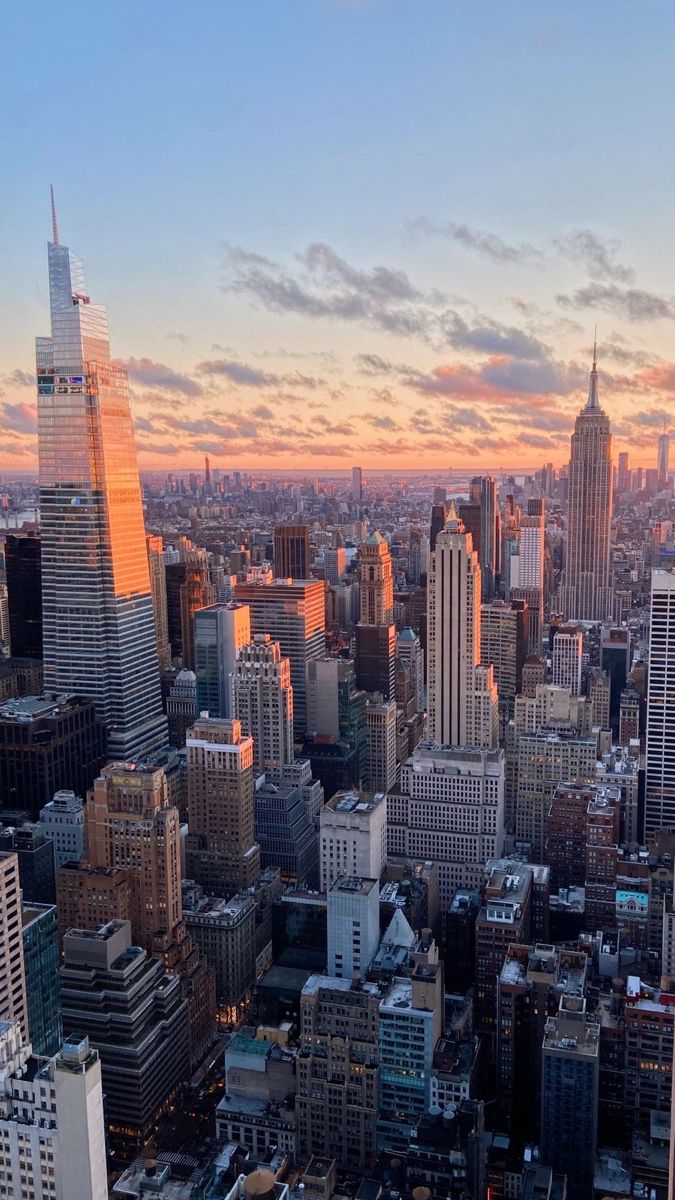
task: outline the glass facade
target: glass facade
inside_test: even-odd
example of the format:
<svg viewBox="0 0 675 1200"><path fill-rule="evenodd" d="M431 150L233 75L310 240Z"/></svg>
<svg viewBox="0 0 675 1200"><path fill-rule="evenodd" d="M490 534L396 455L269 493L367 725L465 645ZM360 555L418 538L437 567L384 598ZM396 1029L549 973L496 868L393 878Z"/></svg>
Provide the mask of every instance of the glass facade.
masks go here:
<svg viewBox="0 0 675 1200"><path fill-rule="evenodd" d="M140 488L126 372L111 361L105 308L89 303L82 261L60 243L48 244L51 337L36 339L42 564L44 687L49 692L72 692L92 698L108 732L108 754L117 758L136 758L166 744L166 721L162 711L156 638Z"/></svg>
<svg viewBox="0 0 675 1200"><path fill-rule="evenodd" d="M57 911L54 905L29 904L23 906L23 942L28 1018L31 1045L34 1055L51 1056L60 1051L63 1041L61 1013L60 959L57 926Z"/></svg>

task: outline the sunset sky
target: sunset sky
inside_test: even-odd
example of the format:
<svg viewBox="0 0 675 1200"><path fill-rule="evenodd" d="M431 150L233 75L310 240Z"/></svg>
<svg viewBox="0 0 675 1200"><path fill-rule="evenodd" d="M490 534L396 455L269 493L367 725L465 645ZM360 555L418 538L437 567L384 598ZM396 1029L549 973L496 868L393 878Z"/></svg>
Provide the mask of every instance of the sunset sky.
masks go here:
<svg viewBox="0 0 675 1200"><path fill-rule="evenodd" d="M385 467L521 468L568 461L570 425L586 394L594 325L598 325L601 400L613 421L614 452L629 448L633 464L655 465L657 433L675 414L675 100L671 60L675 14L672 2L623 0L299 0L86 0L33 0L3 13L4 64L0 92L2 151L0 362L0 470L36 465L33 337L48 332L46 241L49 234L49 183L55 186L62 240L84 257L91 297L108 308L113 352L128 367L141 466L170 470L202 464L205 451L223 469Z"/></svg>

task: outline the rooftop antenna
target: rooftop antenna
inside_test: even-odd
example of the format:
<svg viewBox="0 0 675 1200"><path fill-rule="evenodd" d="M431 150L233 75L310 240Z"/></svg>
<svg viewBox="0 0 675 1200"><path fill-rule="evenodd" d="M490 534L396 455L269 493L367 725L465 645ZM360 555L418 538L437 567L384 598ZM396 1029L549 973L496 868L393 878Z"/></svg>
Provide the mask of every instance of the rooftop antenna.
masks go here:
<svg viewBox="0 0 675 1200"><path fill-rule="evenodd" d="M60 245L60 240L57 220L53 185L50 185L51 212L52 220L52 227L53 243L56 245Z"/></svg>
<svg viewBox="0 0 675 1200"><path fill-rule="evenodd" d="M594 328L594 336L593 359L593 363L592 370L595 371L597 370L597 322Z"/></svg>

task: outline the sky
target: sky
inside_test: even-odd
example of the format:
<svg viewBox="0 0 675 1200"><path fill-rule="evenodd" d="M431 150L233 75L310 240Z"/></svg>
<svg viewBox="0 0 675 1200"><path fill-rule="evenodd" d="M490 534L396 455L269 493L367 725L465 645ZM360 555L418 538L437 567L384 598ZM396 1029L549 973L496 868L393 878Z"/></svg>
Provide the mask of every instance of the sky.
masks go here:
<svg viewBox="0 0 675 1200"><path fill-rule="evenodd" d="M675 7L661 0L565 0L208 0L115 0L115 4L35 0L3 13L4 63L0 83L2 165L0 323L0 470L36 466L33 338L48 331L46 244L49 233L49 183L55 187L61 238L85 259L89 294L108 309L114 355L128 368L141 467L168 470L200 466L206 452L221 469L431 468L524 469L567 461L574 417L585 400L596 323L601 400L612 419L615 452L629 450L633 465L656 465L656 437L675 412L675 157L669 152L675 120L672 57L675 46Z"/></svg>

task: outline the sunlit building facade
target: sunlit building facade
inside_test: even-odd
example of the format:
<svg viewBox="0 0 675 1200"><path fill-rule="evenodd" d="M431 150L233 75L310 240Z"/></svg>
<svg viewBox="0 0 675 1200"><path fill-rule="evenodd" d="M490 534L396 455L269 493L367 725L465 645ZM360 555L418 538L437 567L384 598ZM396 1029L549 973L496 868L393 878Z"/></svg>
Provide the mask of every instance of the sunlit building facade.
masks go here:
<svg viewBox="0 0 675 1200"><path fill-rule="evenodd" d="M109 755L129 759L162 746L166 741L166 720L162 712L156 636L141 496L126 372L111 361L106 310L89 302L82 261L60 242L55 219L53 239L48 245L51 336L36 339L42 564L44 683L46 692L80 694L92 698L107 729Z"/></svg>

